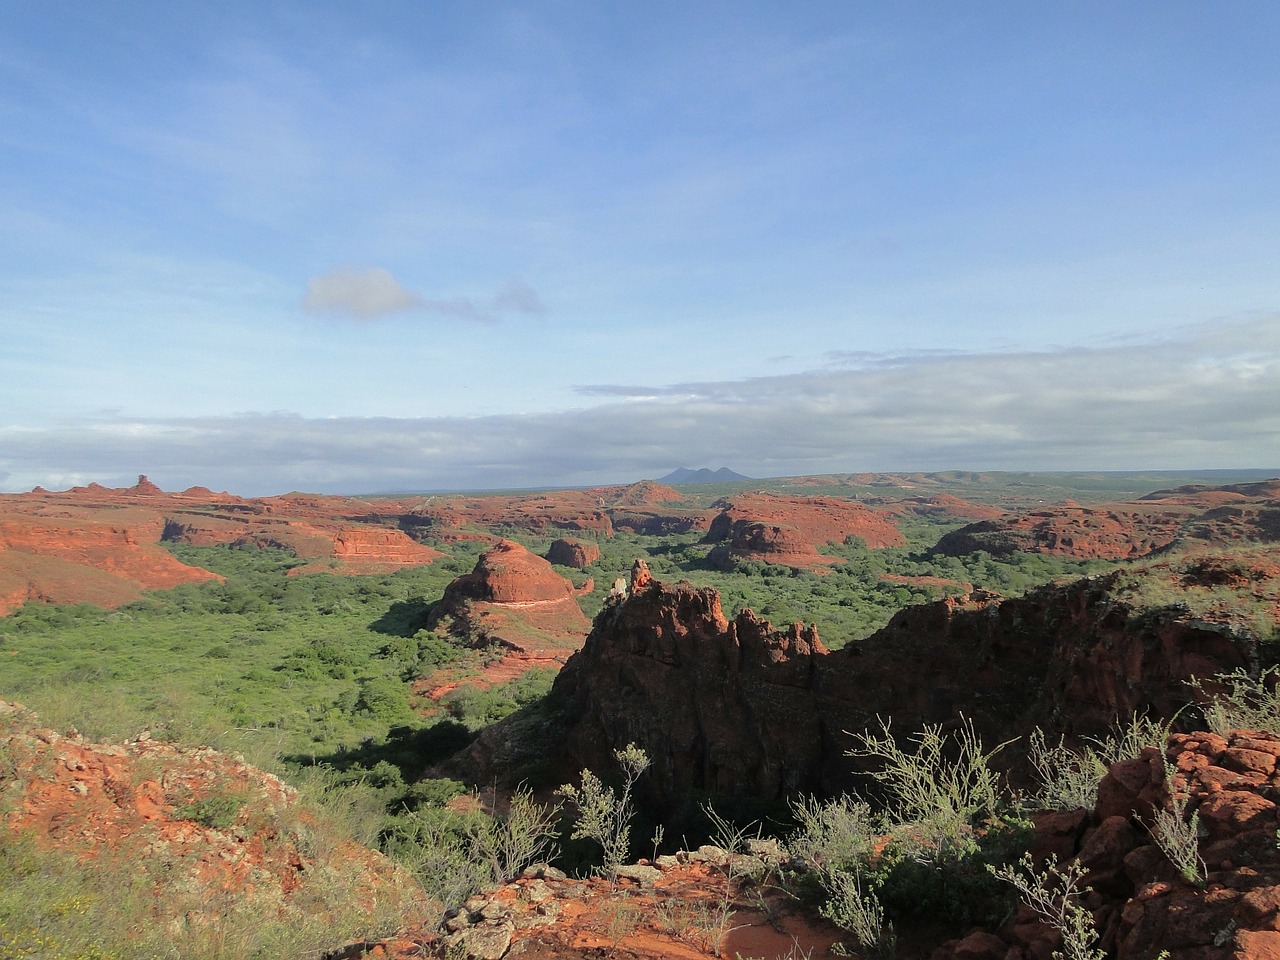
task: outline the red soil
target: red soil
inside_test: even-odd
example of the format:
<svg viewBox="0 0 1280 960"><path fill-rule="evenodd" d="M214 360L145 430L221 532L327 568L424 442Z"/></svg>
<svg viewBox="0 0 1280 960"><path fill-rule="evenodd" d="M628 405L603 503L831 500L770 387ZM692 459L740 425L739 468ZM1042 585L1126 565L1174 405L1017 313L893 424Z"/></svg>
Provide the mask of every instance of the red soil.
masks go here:
<svg viewBox="0 0 1280 960"><path fill-rule="evenodd" d="M367 849L342 841L321 858L303 852L291 824L298 824L304 834L310 828L307 816L296 808L296 792L271 775L207 747L183 748L150 739L146 733L122 744L92 743L70 730L66 735L39 726L34 716L20 706L0 701L0 744L13 766L0 781L8 802L8 815L0 820L0 837L21 831L34 834L38 843L92 857L110 853L127 862L169 862L181 866L182 876L164 876L163 882L177 882L199 903L216 910L220 897L261 898L264 903L286 904L295 895L305 896L309 877L326 867L352 879L352 896L375 896L402 882L390 864ZM227 826L199 823L198 804L222 798L238 799Z"/></svg>

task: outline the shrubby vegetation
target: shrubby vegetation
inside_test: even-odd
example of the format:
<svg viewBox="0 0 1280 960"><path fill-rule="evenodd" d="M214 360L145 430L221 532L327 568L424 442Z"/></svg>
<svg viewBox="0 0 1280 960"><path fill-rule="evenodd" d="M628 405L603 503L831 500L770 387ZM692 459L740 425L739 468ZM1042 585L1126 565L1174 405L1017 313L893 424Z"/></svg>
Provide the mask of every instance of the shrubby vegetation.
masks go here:
<svg viewBox="0 0 1280 960"><path fill-rule="evenodd" d="M558 792L571 804L575 811L572 839L588 839L601 847L602 869L607 876L616 877L618 868L626 862L631 846L631 825L634 814L632 795L636 782L650 765L650 758L632 742L626 748L615 751L615 758L622 776L622 785L618 791L607 785L591 770L582 770L579 784L564 784Z"/></svg>
<svg viewBox="0 0 1280 960"><path fill-rule="evenodd" d="M343 835L383 849L412 866L442 904L452 904L546 852L555 811L524 798L498 821L481 812L456 780L421 780L428 767L465 746L477 730L540 698L551 685L552 671L535 671L502 686L484 690L465 684L466 669L480 666L479 654L422 628L427 611L450 580L472 569L479 546L448 547L456 553L434 564L384 576L286 575L299 561L283 550L174 547L181 560L222 573L226 582L185 585L110 612L87 606L28 606L0 622L0 697L25 702L52 726L73 727L96 739L120 739L149 728L152 736L238 752L304 789L322 826L308 834L317 845ZM816 865L829 915L865 947L888 950L892 925L923 916L973 921L1008 910L1016 886L1008 874L1022 841L1017 810L990 768L991 755L963 728L957 745L933 729L899 742L886 730L861 740L862 755L881 760L893 798L878 811L860 798L796 802L792 849ZM821 574L748 562L729 573L709 568L700 535L600 539L601 559L584 571L561 571L579 583L593 576L596 588L582 606L594 614L616 577L626 577L636 556L645 558L659 579L684 579L719 590L728 616L747 606L776 622L813 621L832 648L872 633L902 607L962 588L885 580L884 575L941 578L1013 595L1056 578L1081 576L1113 565L1033 555L930 557L923 550L951 526L922 520L910 527L908 547L873 551L854 542L829 549L841 561ZM583 838L597 844L607 873L631 854L630 790L643 768L620 756L623 778L612 789L590 770L565 792L563 839ZM42 887L20 856L0 864L0 946L12 946L18 916L6 896L35 897L90 929L98 906L63 908L60 903L95 904L103 887L77 887L57 866L49 872L67 891ZM1075 752L1040 741L1047 795L1056 789L1060 805L1087 801L1101 766L1133 745L1118 733L1114 741ZM110 957L110 952L42 915L39 929L58 939L48 956ZM465 681L437 705L417 702L410 683L443 667ZM1234 698L1269 718L1276 717L1273 679ZM216 826L234 814L235 797L187 810L190 819ZM544 552L548 541L517 535L529 548Z"/></svg>
<svg viewBox="0 0 1280 960"><path fill-rule="evenodd" d="M0 845L0 957L39 960L263 960L270 958L316 956L343 940L390 934L415 912L410 891L386 889L374 904L359 895L352 877L328 867L311 871L305 895L286 907L266 896L258 898L236 893L217 893L182 882L194 864L170 853L141 858L131 853L99 850L89 862L76 852L51 849L27 833L8 835Z"/></svg>

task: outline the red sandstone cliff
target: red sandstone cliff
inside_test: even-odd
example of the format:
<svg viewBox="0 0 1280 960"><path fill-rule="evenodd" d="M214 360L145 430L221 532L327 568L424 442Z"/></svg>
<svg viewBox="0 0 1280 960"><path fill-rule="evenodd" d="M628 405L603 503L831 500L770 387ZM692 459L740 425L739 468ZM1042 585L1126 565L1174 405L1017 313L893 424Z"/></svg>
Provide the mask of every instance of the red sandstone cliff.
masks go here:
<svg viewBox="0 0 1280 960"><path fill-rule="evenodd" d="M221 578L214 574L182 563L159 545L164 526L163 518L143 509L123 507L93 513L68 509L51 516L26 516L6 511L0 513L0 615L7 615L28 600L69 603L91 603L112 608L139 599L144 590L169 588L188 582Z"/></svg>
<svg viewBox="0 0 1280 960"><path fill-rule="evenodd" d="M1026 734L1036 724L1054 733L1097 734L1138 708L1167 717L1189 701L1185 680L1240 668L1256 669L1263 654L1255 625L1190 615L1178 607L1143 611L1118 598L1118 574L1040 589L1016 600L977 595L908 608L870 638L830 654L823 648L814 629L796 625L781 632L747 612L727 622L715 591L651 580L640 568L628 595L599 613L587 641L559 675L535 733L538 755L567 778L583 767L607 770L612 752L634 741L654 758L650 800L667 807L693 792L776 800L792 792L834 793L850 785L849 732L868 728L882 715L904 732L970 717L988 743ZM517 720L487 730L455 770L475 770L480 780L498 775L517 758L531 729Z"/></svg>
<svg viewBox="0 0 1280 960"><path fill-rule="evenodd" d="M854 501L828 497L788 497L759 493L744 495L723 503L723 508L711 523L705 540L720 543L712 558L727 566L738 560L756 560L801 568L820 567L837 561L818 552L818 546L828 543L842 543L849 537L859 537L871 548L903 545L906 541L887 516Z"/></svg>
<svg viewBox="0 0 1280 960"><path fill-rule="evenodd" d="M416 541L395 526L401 503L382 504L388 513L370 512L370 502L336 498L294 496L251 501L198 488L175 494L166 493L143 476L133 488L111 489L94 484L58 494L42 490L20 495L0 495L0 617L28 602L91 603L110 608L141 598L142 591L219 578L211 572L179 562L161 543L182 542L200 546L240 543L282 547L314 563L293 569L296 574L316 570L353 574L383 573L432 562L443 554Z"/></svg>
<svg viewBox="0 0 1280 960"><path fill-rule="evenodd" d="M1091 507L1061 504L1032 512L979 521L941 537L933 552L957 557L981 549L995 555L1007 555L1016 551L1035 552L1089 559L1127 560L1153 556L1172 547L1198 543L1272 543L1280 540L1280 479L1256 483L1211 488L1197 486L1153 493L1136 501Z"/></svg>

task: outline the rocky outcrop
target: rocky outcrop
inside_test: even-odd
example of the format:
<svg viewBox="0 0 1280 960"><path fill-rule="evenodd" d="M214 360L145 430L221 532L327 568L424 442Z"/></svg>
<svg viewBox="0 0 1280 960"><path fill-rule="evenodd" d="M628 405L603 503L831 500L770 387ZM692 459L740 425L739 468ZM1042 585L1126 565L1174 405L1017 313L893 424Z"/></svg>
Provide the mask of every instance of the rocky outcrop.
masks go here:
<svg viewBox="0 0 1280 960"><path fill-rule="evenodd" d="M906 541L888 517L854 501L828 497L786 497L760 493L746 495L721 503L722 509L709 526L706 541L721 544L713 551L712 562L727 568L741 560L755 560L800 568L816 568L835 562L834 558L819 554L817 547L827 543L842 543L850 537L859 538L872 548L903 545Z"/></svg>
<svg viewBox="0 0 1280 960"><path fill-rule="evenodd" d="M881 631L832 655L820 671L826 713L844 729L861 729L877 715L893 716L902 729L917 729L924 723L949 723L963 713L994 743L1028 732L1034 725L1069 734L1090 735L1104 731L1114 720L1141 711L1168 717L1192 699L1185 681L1243 667L1255 671L1265 653L1254 627L1227 619L1215 622L1176 606L1142 610L1121 599L1121 573L1034 590L1023 597L1006 599L980 592L901 610Z"/></svg>
<svg viewBox="0 0 1280 960"><path fill-rule="evenodd" d="M600 556L600 549L596 544L582 541L572 538L562 538L554 541L550 544L546 557L548 563L579 569L583 569L598 560Z"/></svg>
<svg viewBox="0 0 1280 960"><path fill-rule="evenodd" d="M576 490L537 494L434 498L415 509L419 519L431 518L434 528L442 530L469 527L512 529L540 535L555 531L574 532L588 532L605 536L612 536L613 528L603 497L592 491Z"/></svg>
<svg viewBox="0 0 1280 960"><path fill-rule="evenodd" d="M1062 507L1004 519L980 521L943 536L930 552L937 554L959 557L980 549L995 556L1007 556L1017 552L1034 552L1085 559L1127 560L1147 557L1169 548L1181 535L1185 517L1180 514L1105 508Z"/></svg>
<svg viewBox="0 0 1280 960"><path fill-rule="evenodd" d="M1271 543L1280 540L1280 480L1213 488L1194 486L1153 493L1136 501L1091 507L1063 504L1018 515L982 520L943 536L931 552L959 557L980 549L998 557L1020 552L1034 552L1085 559L1130 560L1153 556L1175 546L1198 541L1218 543Z"/></svg>
<svg viewBox="0 0 1280 960"><path fill-rule="evenodd" d="M502 604L521 604L572 600L574 591L570 582L553 571L549 563L514 541L504 540L481 556L472 572L453 581L446 589L440 606L446 608L465 600Z"/></svg>
<svg viewBox="0 0 1280 960"><path fill-rule="evenodd" d="M563 747L579 766L608 770L614 749L633 741L644 746L654 764L647 780L656 794L669 799L705 792L744 797L776 797L813 780L818 757L813 746L822 739L816 701L804 695L812 683L815 664L826 652L813 628L796 625L780 632L746 610L731 622L725 618L716 591L654 581L643 564L636 567L626 599L602 611L582 651L570 660L556 682L555 701L566 717L578 717L565 732Z"/></svg>
<svg viewBox="0 0 1280 960"><path fill-rule="evenodd" d="M416 890L403 872L378 855L336 835L299 806L296 792L271 775L208 747L186 748L152 738L148 731L125 743L94 743L72 730L64 734L41 726L33 714L16 704L0 701L0 815L0 845L21 832L39 845L78 854L91 872L95 863L127 864L133 893L156 898L150 916L156 925L171 923L172 933L207 937L232 909L264 919L295 915L321 919L331 907L403 895L407 906ZM169 947L184 954L181 938L174 937ZM344 878L345 889L332 887L337 877ZM333 902L340 889L347 903Z"/></svg>
<svg viewBox="0 0 1280 960"><path fill-rule="evenodd" d="M880 506L895 514L911 514L924 517L948 519L953 518L966 518L974 520L991 519L1002 517L1006 511L986 504L977 504L949 494L942 493L927 497L913 497L902 499L875 499L868 501L868 506Z"/></svg>
<svg viewBox="0 0 1280 960"><path fill-rule="evenodd" d="M572 583L554 571L549 562L513 541L502 541L479 558L472 572L452 581L428 617L426 627L458 638L474 646L500 645L513 655L532 661L554 661L556 667L581 646L590 626L577 601L577 592Z"/></svg>
<svg viewBox="0 0 1280 960"><path fill-rule="evenodd" d="M551 724L536 733L538 757L569 777L583 767L608 769L613 751L635 741L654 759L650 799L665 810L692 792L769 800L795 792L833 794L849 787L858 773L848 755L851 731L865 730L889 716L903 733L969 718L987 743L1002 742L1039 726L1051 732L1094 736L1137 709L1167 717L1189 702L1188 680L1242 667L1256 671L1262 656L1259 638L1239 624L1211 622L1172 608L1143 614L1114 597L1115 576L1090 579L1008 600L980 592L902 610L881 632L829 654L811 627L775 628L746 611L729 622L713 589L654 581L640 564L629 586L598 615L582 650L568 661L542 710ZM487 730L457 769L499 779L522 748L512 740L528 732L518 721Z"/></svg>
<svg viewBox="0 0 1280 960"><path fill-rule="evenodd" d="M611 507L630 507L659 506L671 503L683 503L687 500L684 495L667 485L650 480L643 480L623 487L598 488L588 491L601 497Z"/></svg>
<svg viewBox="0 0 1280 960"><path fill-rule="evenodd" d="M149 480L146 475L139 475L137 483L132 487L124 491L124 495L139 497L166 496L165 492L158 486Z"/></svg>
<svg viewBox="0 0 1280 960"><path fill-rule="evenodd" d="M503 541L480 557L472 572L451 582L426 619L426 627L475 648L485 648L489 653L481 669L461 675L446 668L421 678L413 685L417 694L438 700L464 684L481 688L507 683L536 668L558 670L583 643L590 625L577 602L577 594L591 592L595 583L590 579L579 589L555 571L549 562L512 541Z"/></svg>
<svg viewBox="0 0 1280 960"><path fill-rule="evenodd" d="M780 865L782 855L776 840L748 840L746 853L734 853L709 845L620 866L614 877L571 877L550 864L531 864L517 879L473 897L447 916L439 935L412 930L374 944L358 944L326 955L325 960L356 960L365 956L392 960L420 960L424 957L505 957L538 960L698 960L709 956L830 959L848 955L836 948L842 932L780 884L760 883L759 878Z"/></svg>
<svg viewBox="0 0 1280 960"><path fill-rule="evenodd" d="M1115 960L1144 960L1161 955L1173 960L1264 960L1280 951L1280 851L1277 847L1280 737L1271 732L1237 731L1222 736L1204 732L1174 735L1164 751L1148 747L1139 758L1113 765L1099 787L1097 805L1090 811L1038 815L1033 848L1042 855L1052 851L1062 860L1077 858L1086 869L1083 905L1090 911L1099 937L1096 947ZM997 931L979 931L934 951L933 960L1006 960L1006 956L1047 957L1060 946L1061 936L1024 906ZM1156 810L1171 810L1171 790L1185 805L1186 817L1196 814L1199 830L1197 853L1204 869L1199 880L1185 876L1154 841L1150 830ZM1166 760L1177 773L1166 781Z"/></svg>
<svg viewBox="0 0 1280 960"><path fill-rule="evenodd" d="M398 530L368 526L355 527L349 526L338 530L334 536L332 555L352 572L375 573L391 572L401 568L426 565L443 556L441 552L416 542Z"/></svg>
<svg viewBox="0 0 1280 960"><path fill-rule="evenodd" d="M222 579L209 571L183 564L160 545L164 519L147 511L121 507L92 516L79 511L71 516L26 516L0 511L0 615L8 614L29 600L68 603L86 602L110 608L140 599L144 590L170 588L183 583Z"/></svg>
<svg viewBox="0 0 1280 960"><path fill-rule="evenodd" d="M396 512L370 514L368 502L335 498L294 496L251 501L198 488L170 495L142 475L133 487L113 489L94 484L62 493L40 491L19 495L0 495L0 617L29 601L59 603L85 602L111 608L139 599L144 590L169 588L185 583L221 578L207 570L181 563L161 544L186 543L198 546L243 544L284 548L313 563L294 567L293 574L321 571L344 574L386 573L431 562L443 555L396 529Z"/></svg>

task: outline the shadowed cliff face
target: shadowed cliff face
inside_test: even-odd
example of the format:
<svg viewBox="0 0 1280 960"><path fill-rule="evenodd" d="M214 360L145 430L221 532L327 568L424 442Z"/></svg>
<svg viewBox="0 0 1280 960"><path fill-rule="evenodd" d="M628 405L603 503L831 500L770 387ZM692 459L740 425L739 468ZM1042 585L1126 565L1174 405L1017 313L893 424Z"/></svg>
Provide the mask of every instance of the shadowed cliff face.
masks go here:
<svg viewBox="0 0 1280 960"><path fill-rule="evenodd" d="M502 781L504 767L518 763L524 737L545 766L567 780L582 768L610 771L613 751L633 742L647 751L655 764L647 779L653 803L669 809L691 795L774 801L795 792L830 794L849 787L856 763L846 755L855 733L890 717L898 734L969 718L989 745L1027 734L1036 724L1053 733L1096 734L1137 709L1167 717L1189 701L1188 678L1259 665L1259 641L1242 626L1191 618L1173 607L1142 614L1114 596L1115 576L1093 578L1007 600L981 594L908 608L872 637L837 652L826 651L812 626L777 629L746 611L729 622L714 590L654 581L639 563L628 592L600 613L582 650L569 659L537 721L518 717L488 730L456 765L457 775Z"/></svg>
<svg viewBox="0 0 1280 960"><path fill-rule="evenodd" d="M816 776L816 754L805 746L820 739L820 719L811 689L814 666L826 653L814 629L797 626L779 632L747 611L728 622L714 590L682 584L672 586L649 578L647 570L638 566L628 597L601 612L582 652L572 657L556 683L556 698L571 722L560 747L581 766L609 769L613 750L632 741L643 745L652 760L651 787L661 797L681 797L695 791L768 798L800 788Z"/></svg>
<svg viewBox="0 0 1280 960"><path fill-rule="evenodd" d="M1094 735L1137 710L1168 718L1191 700L1186 680L1244 667L1256 669L1260 657L1258 639L1241 625L1193 618L1175 607L1141 612L1116 597L1116 574L1038 589L1020 598L1004 599L982 593L904 609L881 631L824 659L817 669L815 691L827 729L859 731L876 722L876 716L893 719L895 731L906 734L927 724L949 724L964 716L972 720L989 745L1026 735L1036 724L1055 734ZM824 788L838 784L850 761L837 755L848 747L848 737L839 736L824 753Z"/></svg>

